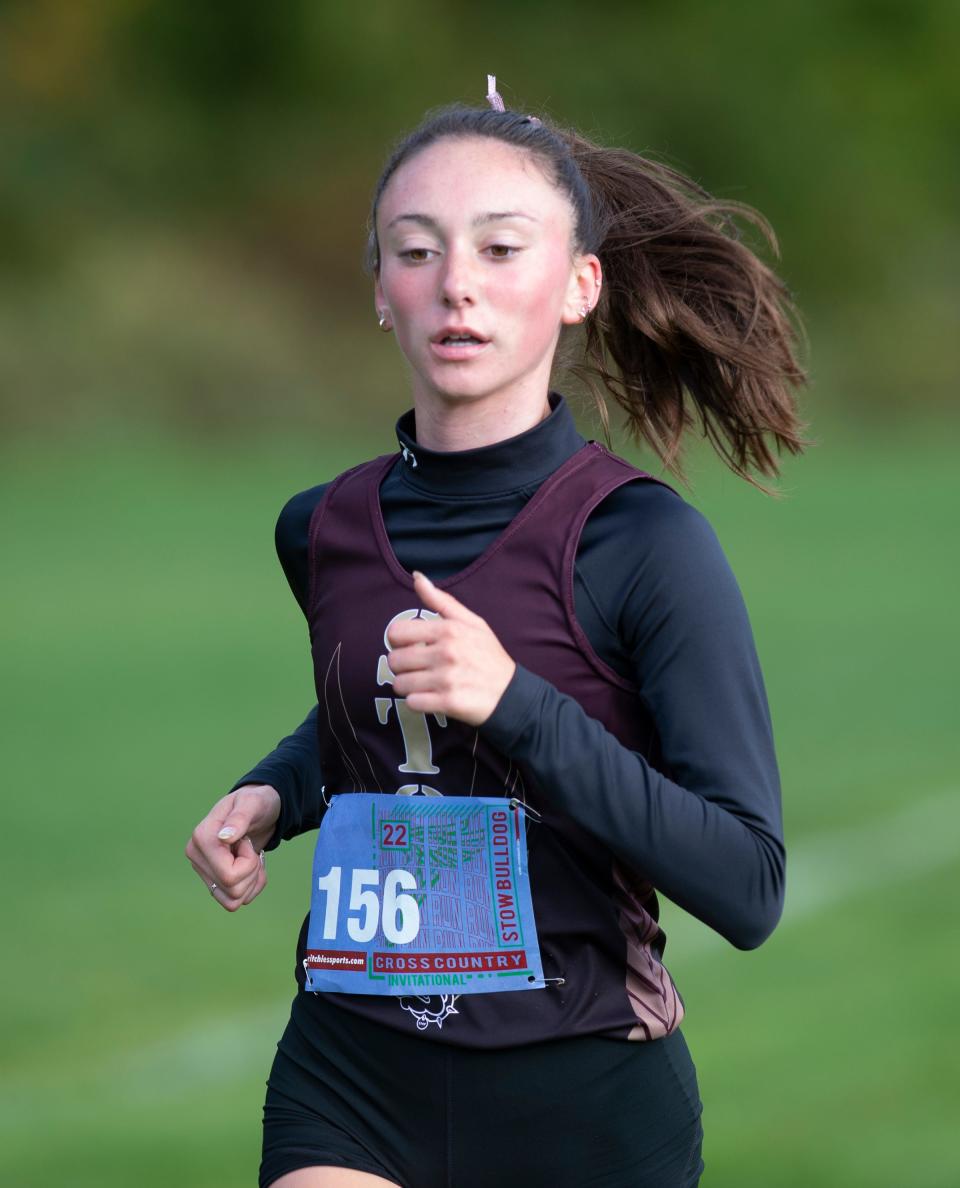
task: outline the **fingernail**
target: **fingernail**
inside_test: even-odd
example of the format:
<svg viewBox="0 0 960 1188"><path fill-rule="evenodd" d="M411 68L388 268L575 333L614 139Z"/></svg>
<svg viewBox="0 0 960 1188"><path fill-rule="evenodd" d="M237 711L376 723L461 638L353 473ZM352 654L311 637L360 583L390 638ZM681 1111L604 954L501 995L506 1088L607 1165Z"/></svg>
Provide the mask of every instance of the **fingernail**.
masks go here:
<svg viewBox="0 0 960 1188"><path fill-rule="evenodd" d="M415 570L413 573L414 577L419 577L423 579L426 583L432 586L434 584L425 574L420 571Z"/></svg>
<svg viewBox="0 0 960 1188"><path fill-rule="evenodd" d="M234 836L236 832L235 827L225 826L218 833L218 838L222 840L228 840Z"/></svg>

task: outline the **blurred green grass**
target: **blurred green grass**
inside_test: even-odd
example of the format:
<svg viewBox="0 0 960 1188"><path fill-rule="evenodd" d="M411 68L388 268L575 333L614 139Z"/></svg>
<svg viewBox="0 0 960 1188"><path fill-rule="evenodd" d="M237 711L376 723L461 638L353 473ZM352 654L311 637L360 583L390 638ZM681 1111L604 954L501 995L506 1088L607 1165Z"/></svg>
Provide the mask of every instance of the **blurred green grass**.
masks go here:
<svg viewBox="0 0 960 1188"><path fill-rule="evenodd" d="M314 704L306 629L272 550L275 516L288 496L394 444L390 423L378 437L311 441L280 435L213 446L93 425L68 437L24 436L2 447L4 720L7 731L7 974L2 984L0 1181L21 1188L180 1184L200 1188L254 1182L264 1081L293 989L293 946L304 908L311 837L288 843L269 858L270 888L250 909L231 917L214 907L182 855L189 830L216 798ZM830 1185L946 1188L960 1182L954 1132L960 1098L952 1069L960 975L952 953L958 812L945 810L942 830L903 811L955 792L958 754L955 714L956 480L950 427L865 434L820 424L821 447L786 465L785 501L766 500L699 450L693 455L694 501L712 521L744 591L767 684L782 770L788 854L788 904L783 923L761 950L740 954L666 903L667 961L687 1004L684 1028L698 1068L705 1109L704 1188ZM911 861L888 865L901 837ZM888 850L871 840L878 822ZM822 877L826 899L811 900Z"/></svg>

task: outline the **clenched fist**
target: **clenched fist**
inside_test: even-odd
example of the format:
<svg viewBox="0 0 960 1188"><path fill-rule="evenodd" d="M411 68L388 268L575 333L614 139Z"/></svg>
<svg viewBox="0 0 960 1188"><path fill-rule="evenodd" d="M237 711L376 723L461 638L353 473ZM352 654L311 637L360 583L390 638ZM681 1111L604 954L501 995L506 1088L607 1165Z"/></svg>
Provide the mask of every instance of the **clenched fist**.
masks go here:
<svg viewBox="0 0 960 1188"><path fill-rule="evenodd" d="M272 835L280 810L280 794L269 784L243 786L221 798L195 828L186 846L186 856L215 899L227 910L232 912L249 903L260 893L267 881L263 850Z"/></svg>
<svg viewBox="0 0 960 1188"><path fill-rule="evenodd" d="M386 636L390 645L389 665L396 678L393 684L394 693L405 699L409 709L419 713L442 713L474 726L480 726L492 713L514 675L516 665L485 621L448 593L439 589L422 573L414 571L415 589L425 608L440 613L437 619L414 619L393 623Z"/></svg>

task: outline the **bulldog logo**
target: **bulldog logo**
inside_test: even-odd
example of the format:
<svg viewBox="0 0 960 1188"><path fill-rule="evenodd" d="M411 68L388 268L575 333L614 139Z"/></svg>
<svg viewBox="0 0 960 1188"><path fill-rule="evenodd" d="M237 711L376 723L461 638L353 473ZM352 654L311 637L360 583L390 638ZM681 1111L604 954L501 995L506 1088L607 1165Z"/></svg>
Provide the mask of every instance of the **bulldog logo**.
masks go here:
<svg viewBox="0 0 960 1188"><path fill-rule="evenodd" d="M448 1017L459 1013L453 1004L459 996L455 994L445 994L437 996L402 996L399 1000L402 1009L406 1010L415 1018L417 1029L424 1032L434 1022L441 1030L444 1020ZM439 999L439 1009L433 1009L431 1004Z"/></svg>

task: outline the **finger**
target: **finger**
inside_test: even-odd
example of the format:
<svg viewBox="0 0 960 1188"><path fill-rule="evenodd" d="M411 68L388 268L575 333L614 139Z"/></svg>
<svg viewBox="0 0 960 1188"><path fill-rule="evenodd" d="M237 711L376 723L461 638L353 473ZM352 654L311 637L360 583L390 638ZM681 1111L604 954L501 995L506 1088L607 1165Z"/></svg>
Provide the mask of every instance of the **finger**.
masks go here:
<svg viewBox="0 0 960 1188"><path fill-rule="evenodd" d="M391 648L391 658L395 648L421 643L428 644L435 642L442 632L442 624L439 620L425 619L402 620L391 625L387 633L387 640Z"/></svg>
<svg viewBox="0 0 960 1188"><path fill-rule="evenodd" d="M234 911L245 903L256 886L258 881L264 874L264 869L258 858L252 869L241 877L235 877L226 883L215 878L205 880L206 885L213 898L228 911Z"/></svg>
<svg viewBox="0 0 960 1188"><path fill-rule="evenodd" d="M402 646L391 651L389 661L391 671L396 676L402 673L433 667L444 658L438 648L440 641L430 644L411 644Z"/></svg>
<svg viewBox="0 0 960 1188"><path fill-rule="evenodd" d="M229 893L222 887L218 884L214 882L208 888L212 898L226 910L232 912L236 911L242 904L242 899L234 896Z"/></svg>
<svg viewBox="0 0 960 1188"><path fill-rule="evenodd" d="M218 839L217 834L228 814L228 806L216 805L207 816L194 828L186 848L186 855L192 861L200 859L208 864L220 861L225 853L232 855L229 841Z"/></svg>
<svg viewBox="0 0 960 1188"><path fill-rule="evenodd" d="M238 874L244 873L234 871L232 864L228 866L220 862L212 860L210 854L202 848L195 845L192 839L187 848L187 856L196 874L209 887L214 882L229 888L231 880Z"/></svg>
<svg viewBox="0 0 960 1188"><path fill-rule="evenodd" d="M432 691L426 691L403 697L407 706L413 713L431 714L438 713L452 717L456 716L450 708L449 698Z"/></svg>
<svg viewBox="0 0 960 1188"><path fill-rule="evenodd" d="M254 811L251 807L231 809L228 804L218 804L194 829L186 849L187 857L192 860L199 855L209 866L214 875L224 881L237 858L252 859L256 853L246 830Z"/></svg>
<svg viewBox="0 0 960 1188"><path fill-rule="evenodd" d="M261 877L261 872L259 868L255 872L251 872L250 876L238 884L229 889L228 895L240 905L248 901L251 892L253 891Z"/></svg>
<svg viewBox="0 0 960 1188"><path fill-rule="evenodd" d="M229 887L233 897L244 900L261 875L264 869L263 851L256 852L251 844L249 838L244 838L246 844L242 856L242 867L239 861L235 868L234 877Z"/></svg>
<svg viewBox="0 0 960 1188"><path fill-rule="evenodd" d="M209 875L208 882L215 881L221 885L231 894L235 894L238 887L245 886L260 865L258 854L249 843L244 848L243 855L237 856L232 847L219 843L220 848L202 853L199 865L195 864L195 869L202 870Z"/></svg>
<svg viewBox="0 0 960 1188"><path fill-rule="evenodd" d="M436 674L430 671L422 672L408 672L397 678L394 683L393 691L400 698L407 699L412 695L422 693L433 693L438 695L442 693Z"/></svg>
<svg viewBox="0 0 960 1188"><path fill-rule="evenodd" d="M254 847L249 835L244 835L238 843L235 843L233 848L235 856L238 860L250 861L256 859L259 865L259 852Z"/></svg>
<svg viewBox="0 0 960 1188"><path fill-rule="evenodd" d="M479 617L462 603L446 591L441 591L423 572L414 570L413 574L416 592L427 608L438 612L445 618L472 621Z"/></svg>
<svg viewBox="0 0 960 1188"><path fill-rule="evenodd" d="M215 869L213 880L224 886L228 893L236 897L241 897L259 872L259 861L255 855L241 860L236 860L228 870L218 876Z"/></svg>
<svg viewBox="0 0 960 1188"><path fill-rule="evenodd" d="M232 905L230 910L239 905L252 885L260 869L259 864L245 876L237 879L229 875L221 876L211 869L208 863L190 860L193 868L206 887L222 906Z"/></svg>
<svg viewBox="0 0 960 1188"><path fill-rule="evenodd" d="M261 868L256 877L251 890L247 892L242 901L243 905L249 904L265 888L267 881L267 876L265 868Z"/></svg>
<svg viewBox="0 0 960 1188"><path fill-rule="evenodd" d="M187 843L184 854L198 872L200 868L198 864L205 863L204 853L202 849L198 844L196 838L196 834L192 834Z"/></svg>
<svg viewBox="0 0 960 1188"><path fill-rule="evenodd" d="M248 833L255 808L249 805L245 808L240 805L232 809L219 825L216 835L218 840L231 844Z"/></svg>
<svg viewBox="0 0 960 1188"><path fill-rule="evenodd" d="M207 864L201 860L197 860L190 858L191 865L197 875L209 889L212 883L216 882L214 875Z"/></svg>
<svg viewBox="0 0 960 1188"><path fill-rule="evenodd" d="M214 899L223 906L231 897L228 891L214 880L207 880L206 883L207 890Z"/></svg>

